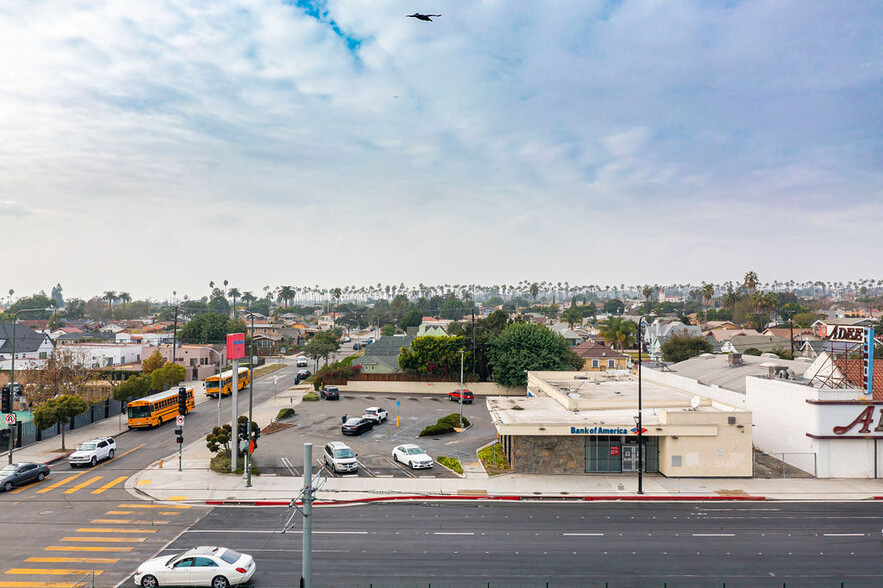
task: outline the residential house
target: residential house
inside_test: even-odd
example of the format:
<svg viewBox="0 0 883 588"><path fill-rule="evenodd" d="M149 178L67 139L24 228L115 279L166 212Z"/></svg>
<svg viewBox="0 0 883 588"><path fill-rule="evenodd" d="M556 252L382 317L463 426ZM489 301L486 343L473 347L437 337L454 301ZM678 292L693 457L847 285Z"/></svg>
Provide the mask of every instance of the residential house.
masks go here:
<svg viewBox="0 0 883 588"><path fill-rule="evenodd" d="M54 343L48 334L39 332L18 322L15 326L11 323L0 323L0 360L12 359L13 343L13 329L15 332L15 359L46 359L52 355L55 347Z"/></svg>
<svg viewBox="0 0 883 588"><path fill-rule="evenodd" d="M702 327L704 331L722 329L737 330L742 328L740 326L730 321L706 321Z"/></svg>
<svg viewBox="0 0 883 588"><path fill-rule="evenodd" d="M91 369L121 366L128 364L139 364L142 360L142 346L138 344L119 344L111 342L107 343L60 343L57 349L71 354L85 365Z"/></svg>
<svg viewBox="0 0 883 588"><path fill-rule="evenodd" d="M826 340L806 340L800 344L799 353L804 357L815 359L824 353L839 355L844 355L855 352L861 352L863 346L859 343L834 342Z"/></svg>
<svg viewBox="0 0 883 588"><path fill-rule="evenodd" d="M572 348L579 345L585 340L580 335L573 330L565 323L560 322L547 327L552 331L562 336Z"/></svg>
<svg viewBox="0 0 883 588"><path fill-rule="evenodd" d="M352 365L359 365L362 373L374 373L383 374L398 373L402 371L398 364L398 358L402 348L408 348L413 338L403 334L388 336L382 336L373 343L366 347L363 356L355 359Z"/></svg>
<svg viewBox="0 0 883 588"><path fill-rule="evenodd" d="M749 349L756 349L762 352L774 353L775 351L790 350L790 342L786 339L776 336L754 335L749 335L745 336L735 336L721 344L721 349L722 353L743 353Z"/></svg>
<svg viewBox="0 0 883 588"><path fill-rule="evenodd" d="M137 343L150 346L155 346L171 344L174 340L174 332L167 332L163 331L142 333L126 331L115 334L115 340L119 343Z"/></svg>
<svg viewBox="0 0 883 588"><path fill-rule="evenodd" d="M735 336L757 336L762 334L753 329L711 329L703 332L704 336L714 338L717 343L720 344L727 340L728 340Z"/></svg>
<svg viewBox="0 0 883 588"><path fill-rule="evenodd" d="M103 333L96 331L88 331L84 330L77 332L69 332L56 335L54 339L57 344L66 343L91 342L101 342L112 343L116 342L116 335L113 333Z"/></svg>
<svg viewBox="0 0 883 588"><path fill-rule="evenodd" d="M673 336L679 336L702 337L702 330L697 325L687 325L675 319L657 319L644 330L644 339L649 354L652 359L662 359L662 345Z"/></svg>
<svg viewBox="0 0 883 588"><path fill-rule="evenodd" d="M219 361L222 365L226 364L226 348L222 345L217 346L192 344L184 344L177 347L175 354L174 362L186 368L186 381L203 380L209 376L217 373ZM142 361L148 357L155 351L159 351L162 357L168 362L172 361L171 345L160 345L155 348L151 347L144 348L142 352Z"/></svg>
<svg viewBox="0 0 883 588"><path fill-rule="evenodd" d="M430 316L423 316L422 319L421 325L427 328L432 327L440 327L446 330L450 323L455 321L448 319L438 318Z"/></svg>
<svg viewBox="0 0 883 588"><path fill-rule="evenodd" d="M423 323L417 327L415 337L429 336L441 336L445 337L448 336L446 326L436 325L428 325Z"/></svg>
<svg viewBox="0 0 883 588"><path fill-rule="evenodd" d="M575 346L572 350L585 361L581 371L591 371L628 370L629 357L610 348L600 344L590 341L586 341Z"/></svg>
<svg viewBox="0 0 883 588"><path fill-rule="evenodd" d="M67 335L79 333L83 333L83 330L75 327L67 326L62 326L48 333L53 340L57 340L61 335Z"/></svg>

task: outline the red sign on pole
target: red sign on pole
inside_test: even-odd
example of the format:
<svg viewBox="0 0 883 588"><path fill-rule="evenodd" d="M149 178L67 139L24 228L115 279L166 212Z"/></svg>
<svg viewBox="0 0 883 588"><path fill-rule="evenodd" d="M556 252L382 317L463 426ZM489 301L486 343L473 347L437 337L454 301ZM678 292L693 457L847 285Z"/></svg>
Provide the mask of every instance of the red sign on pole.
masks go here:
<svg viewBox="0 0 883 588"><path fill-rule="evenodd" d="M245 335L242 333L227 334L227 347L226 351L228 360L237 360L245 357Z"/></svg>
<svg viewBox="0 0 883 588"><path fill-rule="evenodd" d="M619 456L620 454L620 447L616 446L611 446L610 449L610 455L613 456Z"/></svg>

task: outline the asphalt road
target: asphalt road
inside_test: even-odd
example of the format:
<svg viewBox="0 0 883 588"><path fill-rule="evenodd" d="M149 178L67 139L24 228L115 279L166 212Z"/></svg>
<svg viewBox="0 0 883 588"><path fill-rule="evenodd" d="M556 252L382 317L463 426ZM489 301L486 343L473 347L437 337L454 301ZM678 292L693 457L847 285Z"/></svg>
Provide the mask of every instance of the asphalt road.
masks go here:
<svg viewBox="0 0 883 588"><path fill-rule="evenodd" d="M201 517L208 509L181 505L174 507L156 505L132 497L123 487L125 480L148 465L177 451L173 422L154 429L129 431L117 437L117 457L92 468L70 469L66 462L51 466L52 474L43 482L0 495L0 588L24 587L33 588L68 587L80 577L96 570L95 587L110 587ZM186 416L185 442L205 436L217 422L216 400L207 400L202 395L194 411ZM254 387L255 404L268 399L274 394L273 375L256 380ZM293 365L273 373L286 382L293 382L296 369ZM221 400L223 418L229 419L231 410L229 397ZM247 411L247 393L240 396L240 413ZM165 467L176 467L173 461Z"/></svg>
<svg viewBox="0 0 883 588"><path fill-rule="evenodd" d="M883 505L872 503L575 503L571 504L426 503L314 509L313 585L317 587L419 586L436 587L546 587L578 586L603 587L800 587L879 586ZM172 554L195 545L219 544L255 555L258 568L251 585L263 588L296 586L300 577L302 529L299 519L287 534L279 533L290 512L283 508L215 508L162 551Z"/></svg>

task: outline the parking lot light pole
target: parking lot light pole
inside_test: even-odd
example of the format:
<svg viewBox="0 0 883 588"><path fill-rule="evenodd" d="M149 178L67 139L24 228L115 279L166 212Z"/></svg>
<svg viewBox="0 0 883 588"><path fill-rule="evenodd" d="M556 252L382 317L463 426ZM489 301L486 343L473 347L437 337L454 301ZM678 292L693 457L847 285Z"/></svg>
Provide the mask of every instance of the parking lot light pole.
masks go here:
<svg viewBox="0 0 883 588"><path fill-rule="evenodd" d="M464 373L463 369L464 363L465 350L461 349L460 351L461 357L460 381L459 400L459 411L460 427L463 428L463 409L464 383L463 381L464 377Z"/></svg>
<svg viewBox="0 0 883 588"><path fill-rule="evenodd" d="M16 352L15 348L16 342L16 328L18 315L27 312L44 312L54 310L51 308L33 308L29 309L20 309L13 314L14 318L13 322L12 343L12 352L9 388L10 386L10 409L14 403L15 391L15 360ZM8 452L8 462L11 466L13 459L14 437L18 426L16 423L16 430L9 426L7 427L9 431Z"/></svg>

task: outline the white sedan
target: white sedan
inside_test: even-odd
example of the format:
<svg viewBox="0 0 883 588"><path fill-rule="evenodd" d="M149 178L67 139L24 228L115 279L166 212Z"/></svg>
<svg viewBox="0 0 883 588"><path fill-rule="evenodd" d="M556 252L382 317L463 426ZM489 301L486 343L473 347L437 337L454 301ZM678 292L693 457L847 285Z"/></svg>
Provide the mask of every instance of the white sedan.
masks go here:
<svg viewBox="0 0 883 588"><path fill-rule="evenodd" d="M392 454L394 461L407 465L412 469L418 469L431 468L434 462L431 457L426 454L419 446L412 444L408 444L395 447Z"/></svg>
<svg viewBox="0 0 883 588"><path fill-rule="evenodd" d="M256 566L252 556L240 553L228 548L213 546L195 547L178 555L163 556L146 561L137 570L134 575L134 582L144 588L156 588L160 586L195 586L217 588L226 588L247 582L255 572Z"/></svg>

